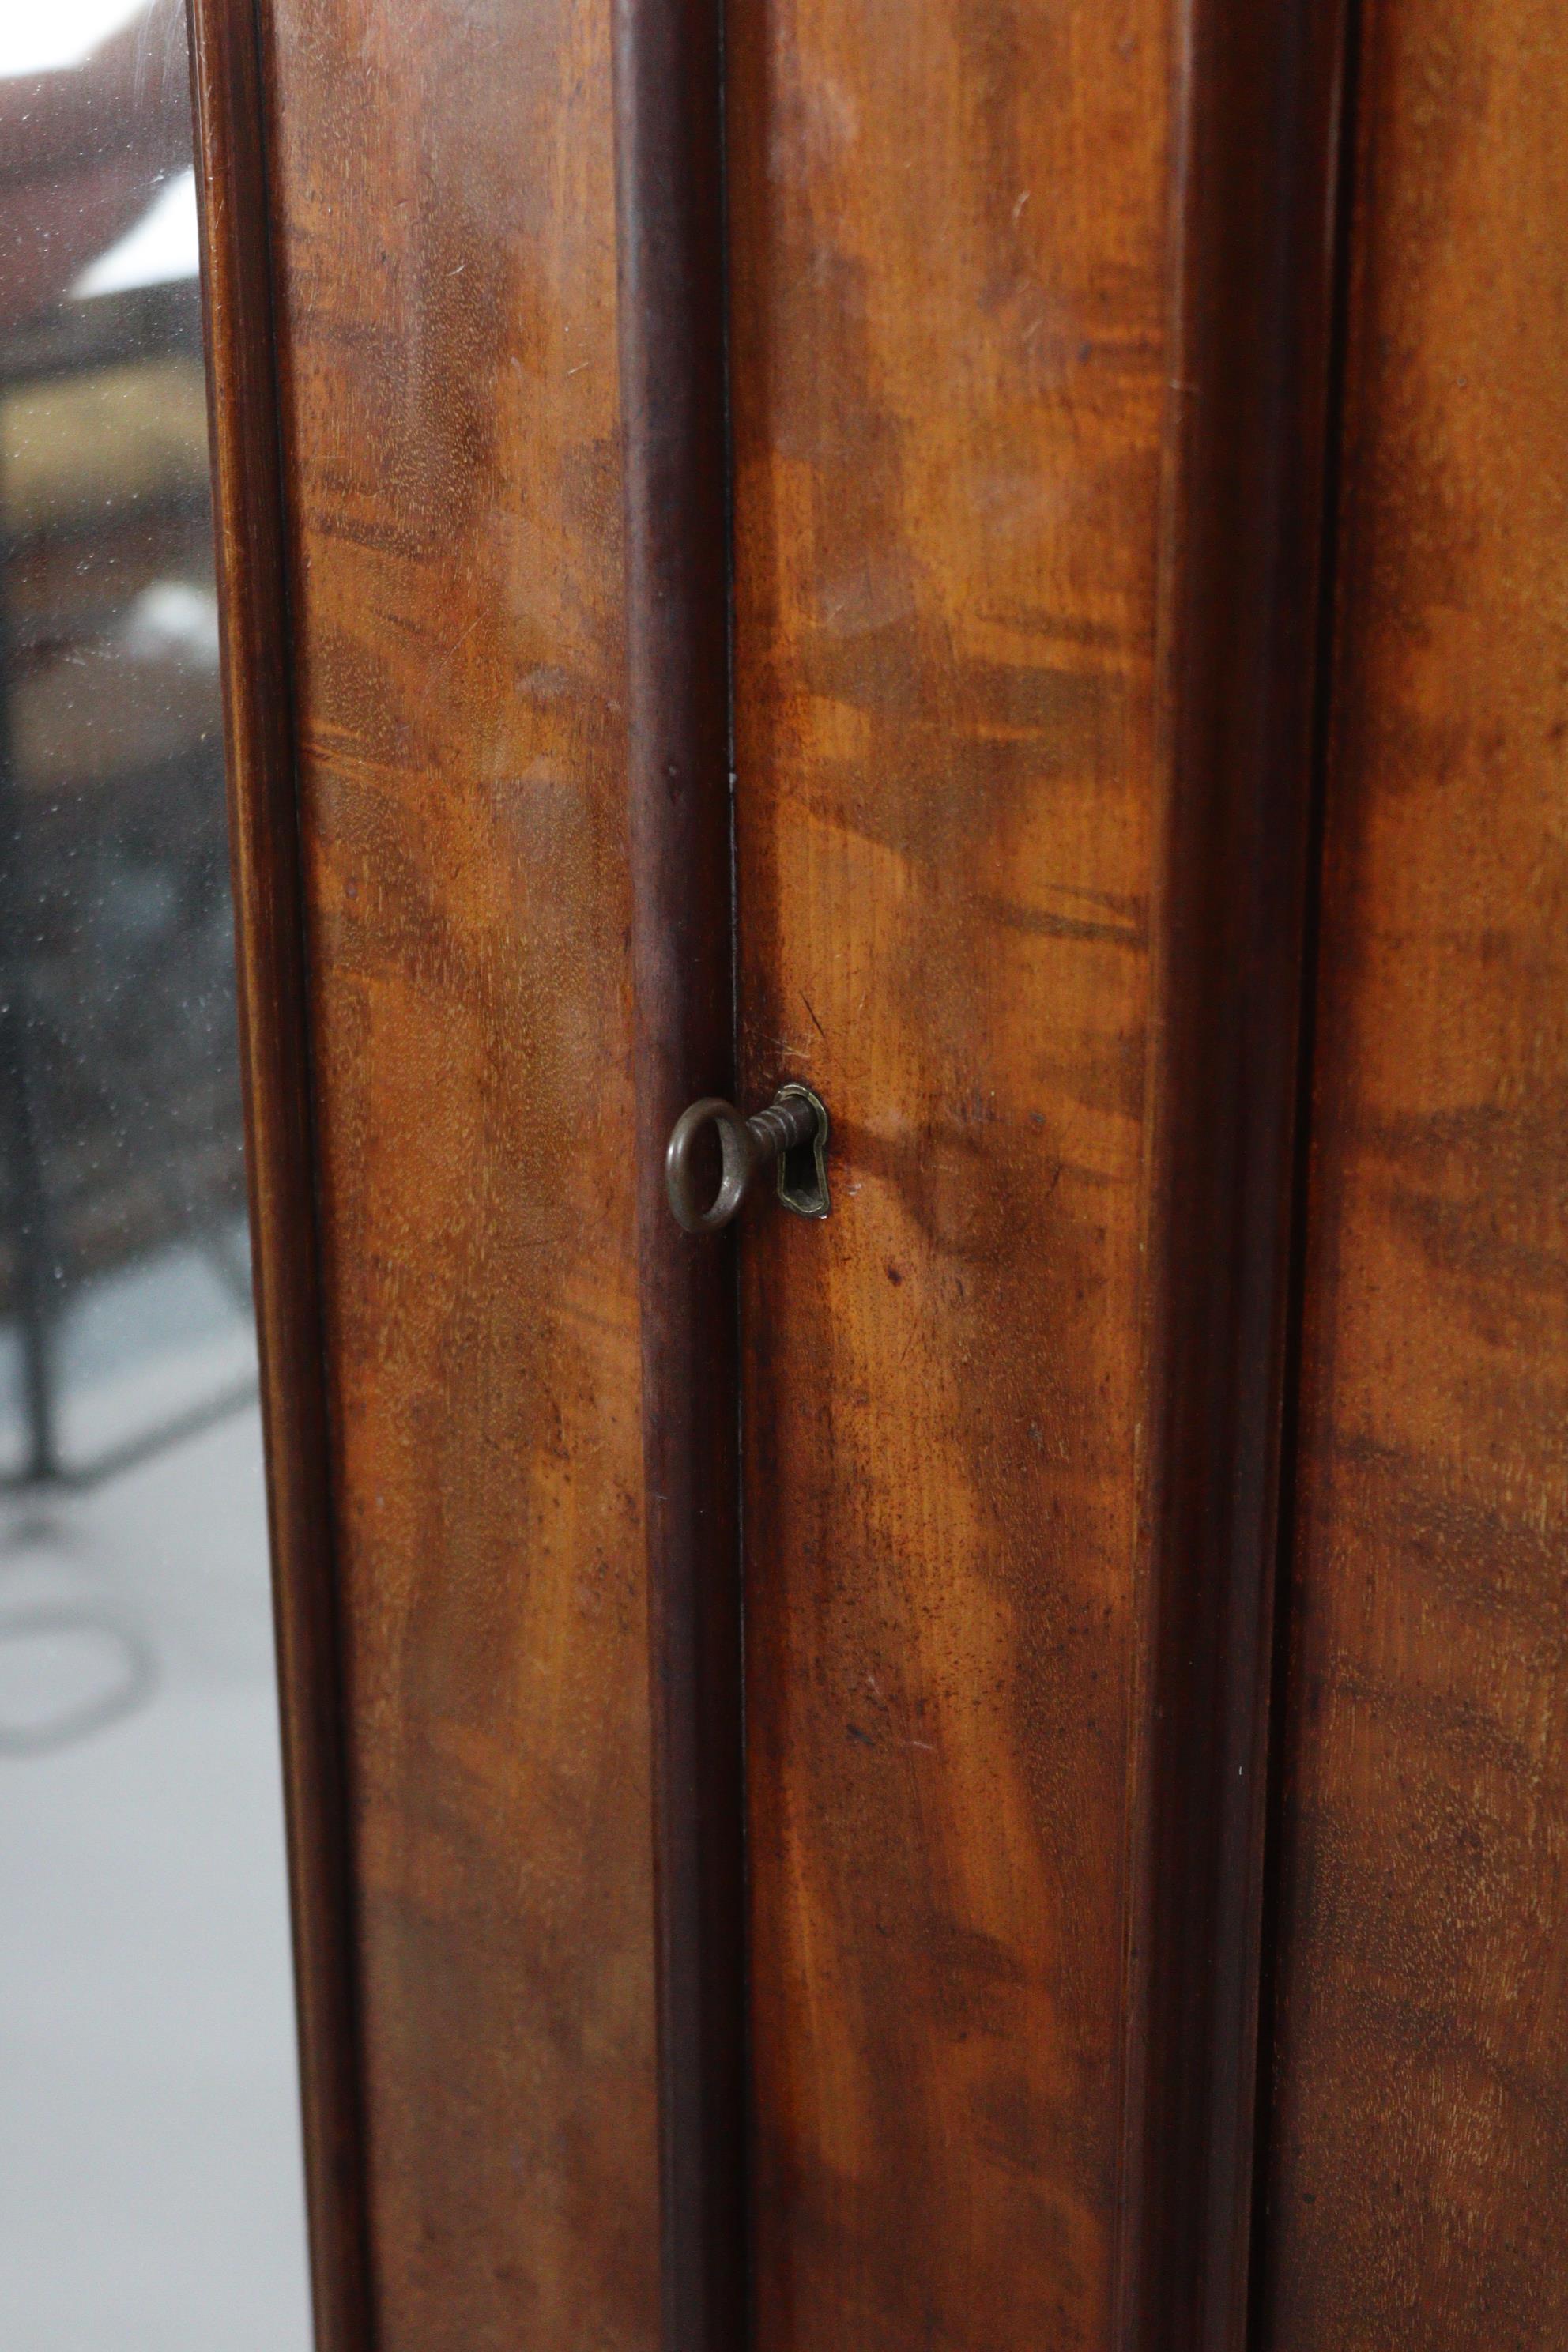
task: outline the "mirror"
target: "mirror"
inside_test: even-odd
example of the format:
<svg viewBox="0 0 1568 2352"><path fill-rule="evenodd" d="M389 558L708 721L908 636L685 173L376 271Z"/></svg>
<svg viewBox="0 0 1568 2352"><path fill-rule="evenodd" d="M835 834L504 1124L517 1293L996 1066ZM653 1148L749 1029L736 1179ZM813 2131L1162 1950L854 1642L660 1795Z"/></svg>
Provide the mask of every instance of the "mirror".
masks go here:
<svg viewBox="0 0 1568 2352"><path fill-rule="evenodd" d="M306 2352L310 2326L271 1618L247 1250L186 37L180 5L63 0L0 21L0 2301L7 2343L51 2352Z"/></svg>

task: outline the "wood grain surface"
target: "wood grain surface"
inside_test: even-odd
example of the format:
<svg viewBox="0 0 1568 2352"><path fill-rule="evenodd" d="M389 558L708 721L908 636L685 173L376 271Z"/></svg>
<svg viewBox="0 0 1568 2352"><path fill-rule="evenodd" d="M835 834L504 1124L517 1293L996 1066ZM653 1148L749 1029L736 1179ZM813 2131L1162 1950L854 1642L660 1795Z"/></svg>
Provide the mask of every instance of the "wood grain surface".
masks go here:
<svg viewBox="0 0 1568 2352"><path fill-rule="evenodd" d="M1568 617L1563 569L1568 509L1568 152L1561 125L1568 20L1549 0L1383 0L1365 10L1335 717L1328 797L1283 1872L1277 2098L1261 2345L1278 2352L1537 2352L1568 2342L1568 1620L1564 1608L1564 1428L1568 1416Z"/></svg>
<svg viewBox="0 0 1568 2352"><path fill-rule="evenodd" d="M742 1083L748 1107L788 1076L810 1080L833 1117L833 1213L821 1226L761 1213L744 1241L742 1318L757 2352L998 2352L1110 2344L1118 2208L1142 1350L1140 1297L1156 797L1155 630L1167 342L1169 21L1160 0L1118 8L935 5L918 11L747 0L730 11L737 810Z"/></svg>
<svg viewBox="0 0 1568 2352"><path fill-rule="evenodd" d="M743 1240L743 1359L756 2340L761 2351L970 2352L1237 2343L1246 2270L1252 1979L1311 669L1336 11L992 0L907 9L732 0L729 19L739 961L744 1098L808 1077L832 1112L834 1212L819 1227L762 1210Z"/></svg>
<svg viewBox="0 0 1568 2352"><path fill-rule="evenodd" d="M476 12L440 0L280 0L268 12L275 237L321 1172L319 1179L350 1726L375 2340L382 2352L632 2352L658 2338L654 1986L624 697L622 497L610 14L574 0Z"/></svg>

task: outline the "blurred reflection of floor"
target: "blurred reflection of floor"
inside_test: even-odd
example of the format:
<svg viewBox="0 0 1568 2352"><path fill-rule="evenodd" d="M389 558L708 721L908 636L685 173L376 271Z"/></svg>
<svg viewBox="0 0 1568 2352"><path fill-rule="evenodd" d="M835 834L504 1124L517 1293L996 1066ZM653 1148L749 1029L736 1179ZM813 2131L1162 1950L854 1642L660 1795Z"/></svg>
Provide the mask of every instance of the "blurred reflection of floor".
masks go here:
<svg viewBox="0 0 1568 2352"><path fill-rule="evenodd" d="M257 1415L252 1406L90 1492L0 1501L0 2308L4 2345L19 2352L307 2352L309 2331L274 1685Z"/></svg>

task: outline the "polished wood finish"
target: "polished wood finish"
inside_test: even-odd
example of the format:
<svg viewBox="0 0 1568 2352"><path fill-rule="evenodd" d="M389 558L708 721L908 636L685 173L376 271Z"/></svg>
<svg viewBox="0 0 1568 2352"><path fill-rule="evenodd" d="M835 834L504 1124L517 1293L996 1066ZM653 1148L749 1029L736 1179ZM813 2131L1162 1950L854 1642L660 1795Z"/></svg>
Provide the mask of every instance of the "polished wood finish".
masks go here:
<svg viewBox="0 0 1568 2352"><path fill-rule="evenodd" d="M225 708L225 749L237 946L238 1006L287 1809L313 2305L319 2352L370 2352L371 2329L344 1746L345 1729L314 1174L304 927L285 568L259 47L250 0L192 0L190 17Z"/></svg>
<svg viewBox="0 0 1568 2352"><path fill-rule="evenodd" d="M724 0L730 205L724 286L717 0L552 1L523 20L277 0L261 81L246 12L196 0L241 947L321 2325L332 2349L1016 2352L1022 2343L1159 2352L1467 2352L1562 2338L1564 1781L1555 1469L1563 1397L1561 602L1562 33L1541 1L1384 0L1356 11L1362 69L1332 660L1321 581L1344 6L1298 0L941 0L921 11ZM834 1114L834 1214L810 1226L760 1202L742 1220L738 1360L731 1244L680 1237L661 1201L658 1149L680 1104L712 1089L763 1102L786 1076L817 1086ZM1275 1558L1281 1467L1293 1485L1268 1940L1269 2065L1254 2082ZM1326 783L1307 1200L1294 1136L1315 753ZM722 334L731 302L737 971L731 973ZM744 1457L750 1975L742 1956L735 1376ZM1281 1448L1288 1323L1300 1291L1298 1454ZM1264 2126L1261 2261L1250 2280L1255 2112Z"/></svg>
<svg viewBox="0 0 1568 2352"><path fill-rule="evenodd" d="M1139 1307L1156 805L1154 672L1168 318L1168 62L1163 9L848 11L793 3L731 10L739 918L745 1095L808 1077L833 1115L835 1213L817 1228L761 1215L747 1240L743 1329L757 2347L766 2352L850 2340L868 2352L1108 2344L1115 2303L1142 1353ZM1093 154L1117 157L1089 194L1082 171Z"/></svg>
<svg viewBox="0 0 1568 2352"><path fill-rule="evenodd" d="M1271 2352L1535 2352L1568 2341L1568 2260L1562 2224L1568 2145L1568 1652L1564 1652L1563 1432L1568 1411L1568 1240L1563 1066L1568 1063L1568 849L1563 823L1568 659L1561 581L1568 443L1562 323L1568 297L1568 155L1560 123L1568 21L1548 0L1383 0L1365 11L1334 723L1328 794L1281 1899L1277 2102L1261 2343Z"/></svg>
<svg viewBox="0 0 1568 2352"><path fill-rule="evenodd" d="M742 1833L734 1261L731 1250L679 1230L665 1198L664 1150L674 1123L691 1101L733 1089L733 996L728 722L727 464L724 416L721 26L718 0L619 0L615 13L621 373L626 519L626 725L637 1081L637 1182L658 1939L663 2342L668 2352L733 2352L745 2337Z"/></svg>
<svg viewBox="0 0 1568 2352"><path fill-rule="evenodd" d="M1117 2340L1158 2351L1237 2352L1246 2340L1251 2252L1258 1982L1282 1423L1295 1225L1296 1120L1323 626L1323 553L1337 285L1336 231L1346 17L1339 0L1209 0L1180 20L1175 174L1183 203L1172 298L1175 328L1160 678L1166 801L1154 895L1160 974L1150 1109L1150 1339L1145 1369L1147 1572L1131 1811L1136 1863L1128 2000L1127 2214Z"/></svg>
<svg viewBox="0 0 1568 2352"><path fill-rule="evenodd" d="M743 1351L756 2343L765 2352L850 2341L870 2352L1239 2344L1246 2277L1254 1978L1314 642L1338 14L1296 7L939 5L916 12L732 0L729 15L738 878L742 1082L748 1102L806 1076L834 1116L834 1214L819 1228L759 1213L744 1243Z"/></svg>
<svg viewBox="0 0 1568 2352"><path fill-rule="evenodd" d="M368 2160L368 2203L380 2352L641 2352L658 2336L655 2011L613 118L609 13L579 1L453 13L428 0L279 0L270 8L268 92L319 1148L319 1183L345 1647Z"/></svg>

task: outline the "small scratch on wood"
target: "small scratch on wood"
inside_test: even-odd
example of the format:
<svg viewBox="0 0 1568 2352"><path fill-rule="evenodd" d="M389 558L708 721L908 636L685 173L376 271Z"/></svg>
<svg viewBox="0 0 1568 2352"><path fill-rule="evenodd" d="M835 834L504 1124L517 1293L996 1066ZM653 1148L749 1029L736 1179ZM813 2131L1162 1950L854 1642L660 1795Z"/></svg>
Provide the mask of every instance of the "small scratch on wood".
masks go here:
<svg viewBox="0 0 1568 2352"><path fill-rule="evenodd" d="M802 990L801 992L802 1001L819 1034L826 1043L826 1032L810 1002Z"/></svg>
<svg viewBox="0 0 1568 2352"><path fill-rule="evenodd" d="M462 645L479 625L479 615L476 614L452 643L447 651L446 668L449 672L455 660L456 655Z"/></svg>

